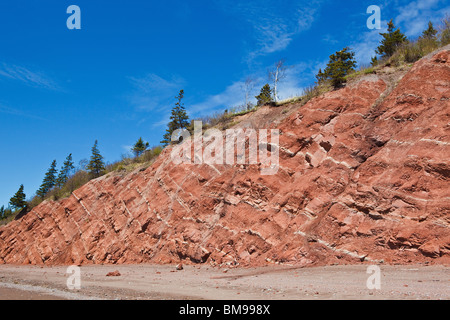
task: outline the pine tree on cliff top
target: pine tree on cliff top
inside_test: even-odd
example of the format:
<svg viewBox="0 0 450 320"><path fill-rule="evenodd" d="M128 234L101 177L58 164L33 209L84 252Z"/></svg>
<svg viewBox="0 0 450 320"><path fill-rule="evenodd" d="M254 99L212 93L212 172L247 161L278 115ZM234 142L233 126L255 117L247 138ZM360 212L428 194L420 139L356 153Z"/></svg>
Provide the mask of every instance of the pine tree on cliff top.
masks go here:
<svg viewBox="0 0 450 320"><path fill-rule="evenodd" d="M72 159L72 154L69 154L69 155L64 162L57 179L56 182L56 186L60 188L66 183L72 171L75 168Z"/></svg>
<svg viewBox="0 0 450 320"><path fill-rule="evenodd" d="M265 84L261 89L260 94L257 96L254 97L257 99L257 105L260 106L266 105L272 101L272 90L269 84Z"/></svg>
<svg viewBox="0 0 450 320"><path fill-rule="evenodd" d="M380 33L383 37L381 44L376 50L377 54L388 58L392 56L400 45L407 42L407 37L402 33L401 33L400 29L395 30L395 28L392 18L388 24L388 33Z"/></svg>
<svg viewBox="0 0 450 320"><path fill-rule="evenodd" d="M148 149L149 145L149 143L148 142L144 142L142 138L140 137L133 147L132 150L133 154L134 152L135 157L139 157L140 156Z"/></svg>
<svg viewBox="0 0 450 320"><path fill-rule="evenodd" d="M425 39L436 40L437 40L437 38L436 36L438 32L434 27L431 21L428 23L428 27L427 29L423 31L421 38Z"/></svg>
<svg viewBox="0 0 450 320"><path fill-rule="evenodd" d="M97 178L101 176L105 170L105 165L103 161L103 157L100 153L99 149L98 148L98 141L96 140L94 145L92 148L92 154L89 162L87 166L87 169L92 178Z"/></svg>
<svg viewBox="0 0 450 320"><path fill-rule="evenodd" d="M10 206L16 209L22 209L26 207L27 205L25 192L24 194L24 187L22 184L19 189L14 196L10 199Z"/></svg>
<svg viewBox="0 0 450 320"><path fill-rule="evenodd" d="M57 165L56 160L54 160L51 165L49 169L45 175L43 182L38 190L37 189L36 195L43 199L51 189L55 186L56 182L56 176L57 172L56 165Z"/></svg>
<svg viewBox="0 0 450 320"><path fill-rule="evenodd" d="M347 47L331 55L328 63L326 68L323 72L319 69L319 73L316 77L319 82L330 80L332 85L336 88L338 87L346 81L345 78L351 71L353 71L356 65L355 57L355 53Z"/></svg>
<svg viewBox="0 0 450 320"><path fill-rule="evenodd" d="M175 97L177 100L175 106L172 110L169 124L165 134L164 133L163 139L161 142L164 147L168 145L173 143L172 138L173 133L177 130L187 129L190 125L189 118L183 105L182 100L184 97L184 90L180 90L179 94ZM176 141L180 138L181 137L177 137Z"/></svg>

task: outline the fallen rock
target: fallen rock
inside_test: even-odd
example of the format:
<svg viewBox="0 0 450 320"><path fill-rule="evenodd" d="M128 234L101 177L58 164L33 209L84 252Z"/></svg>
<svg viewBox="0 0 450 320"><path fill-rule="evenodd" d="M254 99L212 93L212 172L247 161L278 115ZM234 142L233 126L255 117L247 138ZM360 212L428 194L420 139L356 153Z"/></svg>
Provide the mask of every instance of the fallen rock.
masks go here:
<svg viewBox="0 0 450 320"><path fill-rule="evenodd" d="M116 270L116 271L110 272L105 276L109 277L117 277L121 276L120 272Z"/></svg>

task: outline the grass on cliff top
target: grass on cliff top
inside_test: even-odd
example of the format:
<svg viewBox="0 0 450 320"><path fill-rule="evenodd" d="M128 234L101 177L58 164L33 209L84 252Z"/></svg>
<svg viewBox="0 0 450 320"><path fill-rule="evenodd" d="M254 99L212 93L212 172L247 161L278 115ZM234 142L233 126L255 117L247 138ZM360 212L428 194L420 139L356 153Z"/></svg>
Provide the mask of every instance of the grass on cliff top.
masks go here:
<svg viewBox="0 0 450 320"><path fill-rule="evenodd" d="M230 128L236 124L237 124L236 118L245 115L253 113L260 108L257 106L249 105L247 106L243 106L235 107L228 109L223 112L217 112L211 115L201 117L196 119L191 122L191 128L188 129L193 129L193 121L202 121L203 130L214 128L221 130L225 130Z"/></svg>
<svg viewBox="0 0 450 320"><path fill-rule="evenodd" d="M308 87L304 88L302 94L299 96L297 96L274 103L274 106L279 107L284 106L295 103L300 103L299 107L303 106L312 99L326 93L331 91L333 89L329 82L324 82L319 84L317 83Z"/></svg>
<svg viewBox="0 0 450 320"><path fill-rule="evenodd" d="M45 200L51 200L55 201L69 197L72 193L94 178L83 168L74 173L61 188L54 188L48 193L44 199L36 196L28 202L28 211L29 211L41 203ZM135 157L126 155L123 155L121 160L110 164L107 164L105 170L102 175L103 176L114 172L125 173L131 172L139 168L140 169L149 167L156 159L162 151L162 147L158 146L144 152L141 156Z"/></svg>
<svg viewBox="0 0 450 320"><path fill-rule="evenodd" d="M137 157L127 156L129 155L122 155L122 160L107 165L105 174L113 172L121 172L126 173L131 172L139 168L140 169L147 168L154 163L156 159L161 153L163 149L161 146L158 146L146 151L141 155Z"/></svg>

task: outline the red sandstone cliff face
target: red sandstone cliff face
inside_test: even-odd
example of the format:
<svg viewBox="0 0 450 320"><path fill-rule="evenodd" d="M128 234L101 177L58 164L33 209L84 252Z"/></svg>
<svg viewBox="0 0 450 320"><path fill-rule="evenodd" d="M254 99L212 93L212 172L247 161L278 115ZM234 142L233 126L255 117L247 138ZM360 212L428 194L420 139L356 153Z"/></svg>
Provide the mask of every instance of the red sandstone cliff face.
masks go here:
<svg viewBox="0 0 450 320"><path fill-rule="evenodd" d="M420 61L396 83L388 74L371 75L342 89L312 100L276 125L280 130L280 168L276 176L261 176L258 165L173 165L168 149L150 168L123 176L116 174L94 180L73 193L70 198L57 202L44 202L20 220L0 228L0 262L26 264L175 263L179 261L217 265L263 265L269 263L308 264L358 263L363 261L393 263L450 263L450 162L450 49L446 49Z"/></svg>

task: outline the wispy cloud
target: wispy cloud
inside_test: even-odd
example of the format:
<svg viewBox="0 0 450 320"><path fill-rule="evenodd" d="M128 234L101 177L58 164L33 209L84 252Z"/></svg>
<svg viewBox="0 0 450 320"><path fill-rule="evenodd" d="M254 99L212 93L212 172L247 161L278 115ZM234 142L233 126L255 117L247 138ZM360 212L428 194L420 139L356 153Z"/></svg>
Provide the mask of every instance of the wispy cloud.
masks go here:
<svg viewBox="0 0 450 320"><path fill-rule="evenodd" d="M132 77L127 77L135 87L141 91L147 93L153 93L156 91L160 92L161 91L165 91L170 90L179 86L183 84L184 80L178 76L172 76L170 80L165 79L153 73L150 73L145 76L140 78Z"/></svg>
<svg viewBox="0 0 450 320"><path fill-rule="evenodd" d="M339 43L339 40L338 40L331 35L330 34L326 34L322 39L323 42L333 45Z"/></svg>
<svg viewBox="0 0 450 320"><path fill-rule="evenodd" d="M8 114L17 116L29 118L38 120L42 120L47 121L45 118L28 113L21 110L16 109L8 107L2 104L0 104L0 113Z"/></svg>
<svg viewBox="0 0 450 320"><path fill-rule="evenodd" d="M152 121L154 127L166 125L169 119L171 108L175 101L175 97L179 92L179 90L183 89L186 83L184 79L176 75L164 78L154 73L150 73L140 77L130 76L128 78L132 86L132 90L126 96L126 98L134 110L133 116L140 112L138 125L139 125L148 121ZM155 114L163 120L155 123L154 120ZM151 111L151 116L142 116L142 112L147 112Z"/></svg>
<svg viewBox="0 0 450 320"><path fill-rule="evenodd" d="M371 60L376 54L375 52L377 47L378 47L382 38L380 34L381 33L387 32L387 21L382 21L382 29L378 30L374 30L368 31L361 33L357 39L350 45L351 49L355 52L355 59L359 65L365 65L371 62Z"/></svg>
<svg viewBox="0 0 450 320"><path fill-rule="evenodd" d="M133 147L132 145L123 145L121 146L123 151L126 153L130 153Z"/></svg>
<svg viewBox="0 0 450 320"><path fill-rule="evenodd" d="M29 86L43 88L51 90L61 90L61 89L54 80L51 79L46 75L41 72L33 71L25 67L9 64L4 63L0 65L0 77L8 79L19 81Z"/></svg>
<svg viewBox="0 0 450 320"><path fill-rule="evenodd" d="M256 103L254 96L257 95L264 84L268 83L272 86L267 77L267 67L256 73L243 78L232 83L228 86L220 93L208 96L204 100L189 107L189 110L192 116L201 116L206 114L210 114L215 111L221 111L235 107L239 107L245 105L245 92L243 88L246 80L248 77L254 80L254 89L250 94L251 102ZM313 71L311 66L316 64L303 63L301 64L287 66L286 76L279 84L278 91L278 95L281 100L301 95L305 86L310 83L311 75Z"/></svg>
<svg viewBox="0 0 450 320"><path fill-rule="evenodd" d="M253 37L251 41L247 60L250 62L255 58L259 56L281 51L287 48L297 34L307 30L312 26L323 0L311 0L306 4L303 2L292 2L281 5L279 1L267 0L255 0L239 1L238 3L221 0L215 1L227 12L238 17L251 26Z"/></svg>
<svg viewBox="0 0 450 320"><path fill-rule="evenodd" d="M410 2L406 5L399 5L394 10L397 14L394 20L395 25L401 29L401 31L409 37L413 39L421 34L427 27L429 21L433 22L436 26L445 15L450 13L450 6L437 10L436 9L443 0L418 0L416 1ZM384 33L387 32L387 19L381 22L382 29L362 32L350 46L356 52L356 59L360 65L370 63L371 59L375 54L376 49L380 44L381 38L380 33ZM385 8L384 5L382 8L382 14Z"/></svg>
<svg viewBox="0 0 450 320"><path fill-rule="evenodd" d="M150 73L142 77L128 77L129 80L133 87L132 93L128 95L129 102L138 110L148 111L158 109L170 99L172 100L183 87L185 84L185 80L178 76L173 76L168 79L166 79L154 73Z"/></svg>
<svg viewBox="0 0 450 320"><path fill-rule="evenodd" d="M439 23L440 19L444 17L446 13L450 15L450 6L445 7L437 10L438 6L443 3L448 3L447 0L419 0L411 2L398 8L399 15L395 19L396 24L403 25L405 26L404 31L406 35L412 37L420 35L423 30L425 30L429 21L433 22L435 24Z"/></svg>
<svg viewBox="0 0 450 320"><path fill-rule="evenodd" d="M236 81L227 87L221 92L217 94L211 95L207 97L202 101L191 106L190 105L189 111L192 116L196 116L203 115L206 113L210 114L212 111L216 111L221 110L228 108L236 107L243 104L243 93L242 86L244 83L244 81Z"/></svg>

